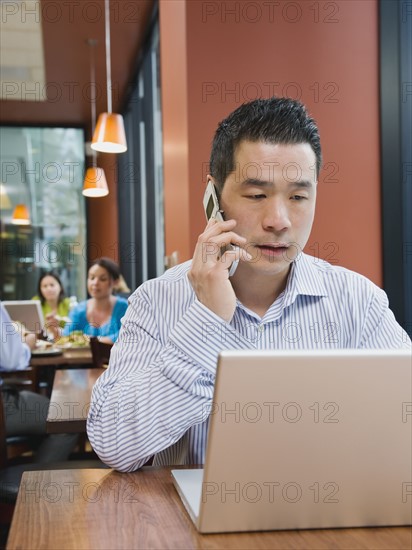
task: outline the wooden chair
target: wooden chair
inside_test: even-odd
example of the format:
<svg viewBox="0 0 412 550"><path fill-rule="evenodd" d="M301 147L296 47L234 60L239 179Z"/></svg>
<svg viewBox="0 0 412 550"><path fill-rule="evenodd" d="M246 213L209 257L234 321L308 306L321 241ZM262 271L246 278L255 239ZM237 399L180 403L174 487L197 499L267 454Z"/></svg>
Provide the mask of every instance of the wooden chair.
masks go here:
<svg viewBox="0 0 412 550"><path fill-rule="evenodd" d="M95 337L90 337L90 345L92 353L93 363L93 367L98 368L107 367L109 363L111 349L113 344L106 343L99 341L99 339Z"/></svg>
<svg viewBox="0 0 412 550"><path fill-rule="evenodd" d="M14 391L31 390L33 385L31 380L27 380L23 377L19 377L13 378L5 375L15 374L2 372L1 375L4 379L0 386L0 440L1 444L0 457L0 470L9 461L17 463L30 461L30 458L24 455L31 452L32 446L32 439L30 435L22 435L6 436L5 429L4 407L2 403L2 399L3 395L1 390L10 389ZM16 371L17 373L21 372L25 373L28 369L21 371ZM5 444L2 443L4 439Z"/></svg>
<svg viewBox="0 0 412 550"><path fill-rule="evenodd" d="M1 373L1 377L4 383L10 385L23 386L25 387L21 389L29 390L37 392L38 388L37 371L33 368L29 366L24 369L19 370L3 371Z"/></svg>

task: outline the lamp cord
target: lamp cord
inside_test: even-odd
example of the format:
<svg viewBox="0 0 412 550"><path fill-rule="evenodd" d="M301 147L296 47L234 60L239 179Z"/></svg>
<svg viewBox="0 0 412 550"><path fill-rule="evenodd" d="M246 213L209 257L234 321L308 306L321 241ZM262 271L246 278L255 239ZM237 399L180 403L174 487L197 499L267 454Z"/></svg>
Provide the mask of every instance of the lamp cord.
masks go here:
<svg viewBox="0 0 412 550"><path fill-rule="evenodd" d="M97 39L89 39L88 43L90 47L90 73L91 103L91 135L93 135L95 129L96 121L96 106L97 92L95 78L95 60L94 49L97 43ZM92 166L97 167L96 156L97 158L96 151L92 150Z"/></svg>
<svg viewBox="0 0 412 550"><path fill-rule="evenodd" d="M111 69L110 46L110 17L109 0L105 0L105 36L106 58L107 84L107 94L108 114L112 113L112 106L111 83Z"/></svg>

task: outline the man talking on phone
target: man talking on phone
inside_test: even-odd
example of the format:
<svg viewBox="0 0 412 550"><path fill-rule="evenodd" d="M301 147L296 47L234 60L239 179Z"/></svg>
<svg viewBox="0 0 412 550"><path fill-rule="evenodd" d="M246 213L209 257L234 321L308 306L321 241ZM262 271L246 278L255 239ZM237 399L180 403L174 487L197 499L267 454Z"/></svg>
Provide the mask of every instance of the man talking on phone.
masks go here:
<svg viewBox="0 0 412 550"><path fill-rule="evenodd" d="M159 278L145 282L131 296L117 345L113 348L109 368L99 379L94 387L88 423L88 434L94 449L105 463L121 471L135 471L153 457L153 464L203 464L218 354L223 350L265 349L412 348L409 337L396 321L383 291L363 276L304 254L314 219L318 177L322 162L320 139L317 125L300 102L290 98L257 99L239 107L218 125L212 147L208 182L212 183L221 216L212 216L198 239L192 260L172 268ZM296 327L296 338L285 338L285 327ZM232 276L228 274L234 262L239 262ZM295 167L293 179L289 178L291 167Z"/></svg>

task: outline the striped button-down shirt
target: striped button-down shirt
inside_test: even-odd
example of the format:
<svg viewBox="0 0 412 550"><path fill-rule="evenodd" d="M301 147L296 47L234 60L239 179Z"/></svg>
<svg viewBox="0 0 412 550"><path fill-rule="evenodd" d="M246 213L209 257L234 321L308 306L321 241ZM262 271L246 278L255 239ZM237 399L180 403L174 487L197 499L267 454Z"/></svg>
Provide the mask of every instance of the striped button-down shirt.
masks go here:
<svg viewBox="0 0 412 550"><path fill-rule="evenodd" d="M104 462L121 471L135 471L154 455L154 464L203 464L218 354L221 350L265 349L372 348L411 348L411 341L390 310L386 294L363 276L301 253L292 265L286 287L262 318L238 302L232 322L226 323L198 301L187 277L190 261L167 271L164 275L141 285L130 298L118 341L112 349L109 369L99 378L94 388L88 422L88 434L94 449Z"/></svg>

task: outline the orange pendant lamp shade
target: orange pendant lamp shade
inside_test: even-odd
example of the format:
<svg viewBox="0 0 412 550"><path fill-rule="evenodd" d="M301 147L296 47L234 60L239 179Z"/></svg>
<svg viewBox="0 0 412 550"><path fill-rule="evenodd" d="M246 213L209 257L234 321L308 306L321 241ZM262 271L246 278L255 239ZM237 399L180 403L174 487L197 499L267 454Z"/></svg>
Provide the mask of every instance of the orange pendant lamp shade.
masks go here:
<svg viewBox="0 0 412 550"><path fill-rule="evenodd" d="M30 221L28 209L25 204L18 204L15 208L13 213L12 220L12 224L19 225L29 225Z"/></svg>
<svg viewBox="0 0 412 550"><path fill-rule="evenodd" d="M126 151L127 147L124 123L122 115L114 113L106 113L100 113L92 139L91 148L97 151L107 153L121 153Z"/></svg>
<svg viewBox="0 0 412 550"><path fill-rule="evenodd" d="M105 175L104 170L98 167L90 167L86 171L82 193L84 196L91 197L102 197L108 195L109 193L108 187Z"/></svg>

